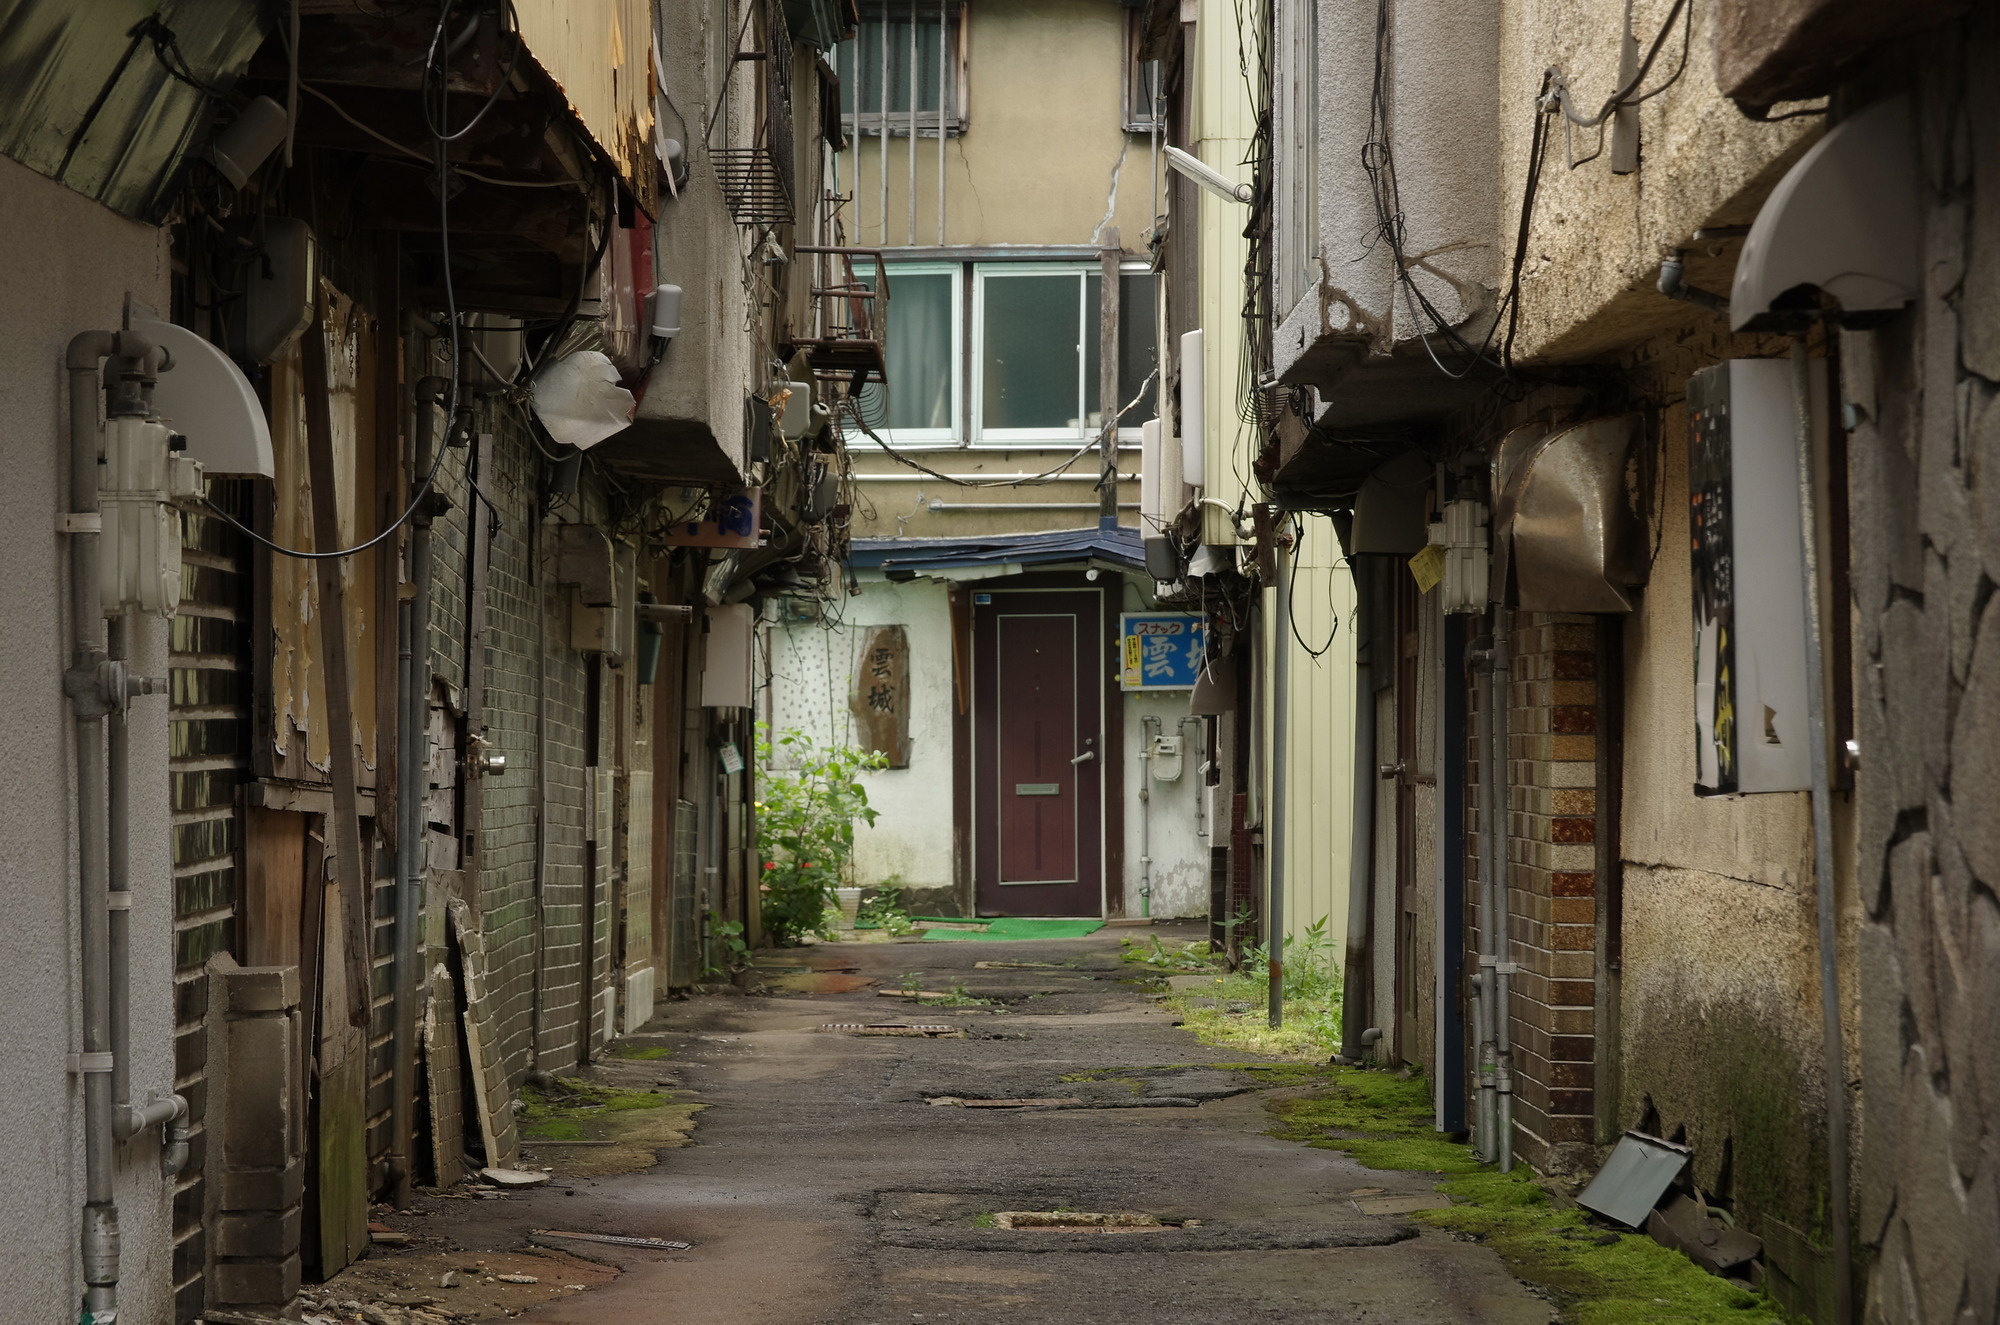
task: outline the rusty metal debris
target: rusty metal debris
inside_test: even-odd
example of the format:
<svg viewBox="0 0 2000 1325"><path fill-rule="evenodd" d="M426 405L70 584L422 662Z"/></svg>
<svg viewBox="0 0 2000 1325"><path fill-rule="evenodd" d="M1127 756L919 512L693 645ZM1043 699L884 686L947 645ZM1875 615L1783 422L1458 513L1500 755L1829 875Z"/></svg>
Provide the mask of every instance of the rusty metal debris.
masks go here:
<svg viewBox="0 0 2000 1325"><path fill-rule="evenodd" d="M823 1031L862 1035L940 1037L964 1037L966 1032L955 1026L944 1024L874 1023L828 1023L821 1026Z"/></svg>

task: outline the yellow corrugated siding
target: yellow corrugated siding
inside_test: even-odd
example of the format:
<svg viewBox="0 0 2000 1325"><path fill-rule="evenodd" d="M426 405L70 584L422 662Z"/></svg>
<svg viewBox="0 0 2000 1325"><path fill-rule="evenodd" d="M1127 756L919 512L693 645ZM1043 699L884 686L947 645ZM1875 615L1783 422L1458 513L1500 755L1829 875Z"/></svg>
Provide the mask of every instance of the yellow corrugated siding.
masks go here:
<svg viewBox="0 0 2000 1325"><path fill-rule="evenodd" d="M624 180L649 206L657 163L652 144L654 120L651 62L652 0L515 0L518 22L528 53L561 89L573 114L617 167Z"/></svg>
<svg viewBox="0 0 2000 1325"><path fill-rule="evenodd" d="M1243 236L1247 209L1200 190L1199 232L1201 316L1206 382L1204 495L1223 504L1203 507L1203 541L1215 546L1238 542L1229 512L1243 501L1254 447L1253 430L1241 420L1244 335L1242 313L1248 242ZM1255 48L1256 34L1238 23L1250 15L1231 0L1201 0L1197 25L1194 121L1196 156L1234 179L1247 179L1245 164L1254 132L1254 105L1242 71L1241 50Z"/></svg>
<svg viewBox="0 0 2000 1325"><path fill-rule="evenodd" d="M1267 615L1264 657L1271 660L1280 641L1290 649L1287 822L1272 829L1286 831L1286 933L1294 938L1323 918L1335 961L1345 943L1353 798L1355 669L1351 635L1354 601L1352 578L1343 562L1330 520L1306 515L1292 592L1295 632L1273 612ZM1318 659L1307 650L1328 643L1332 643ZM1272 714L1266 711L1268 743ZM1275 608L1275 593L1265 600Z"/></svg>

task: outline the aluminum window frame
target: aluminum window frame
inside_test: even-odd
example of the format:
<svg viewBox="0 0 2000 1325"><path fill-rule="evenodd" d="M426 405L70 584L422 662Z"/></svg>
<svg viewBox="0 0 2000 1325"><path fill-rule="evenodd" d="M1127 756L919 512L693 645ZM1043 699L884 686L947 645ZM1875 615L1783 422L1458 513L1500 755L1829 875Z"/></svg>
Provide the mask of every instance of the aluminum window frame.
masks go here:
<svg viewBox="0 0 2000 1325"><path fill-rule="evenodd" d="M952 277L950 311L951 339L947 369L951 386L950 424L941 428L878 428L877 433L885 442L899 450L957 449L963 446L962 431L965 414L965 263L945 260L922 262L885 262L884 266L892 291L904 276L948 275ZM895 384L892 379L888 385L889 399L893 408ZM887 328L885 324L884 355L888 355Z"/></svg>
<svg viewBox="0 0 2000 1325"><path fill-rule="evenodd" d="M961 136L969 129L969 16L967 0L917 0L914 7L921 18L944 10L948 23L945 80L944 131L947 137ZM840 114L841 123L849 138L910 138L912 111L908 108L883 110L878 105ZM858 27L855 38L836 47L832 64L843 89L852 78L857 104L861 94L860 69L862 42ZM860 26L907 21L912 7L908 0L879 0L861 7ZM939 109L916 108L916 137L935 140L939 134ZM896 49L907 51L907 43Z"/></svg>

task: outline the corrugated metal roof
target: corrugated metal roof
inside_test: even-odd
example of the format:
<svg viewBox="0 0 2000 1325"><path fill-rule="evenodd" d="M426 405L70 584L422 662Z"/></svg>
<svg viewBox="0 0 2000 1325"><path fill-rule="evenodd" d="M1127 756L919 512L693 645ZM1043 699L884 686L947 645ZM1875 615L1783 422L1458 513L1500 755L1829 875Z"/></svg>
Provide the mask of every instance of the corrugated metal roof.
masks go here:
<svg viewBox="0 0 2000 1325"><path fill-rule="evenodd" d="M924 571L976 566L1016 564L1025 565L1092 559L1139 571L1145 565L1141 537L1138 529L1124 526L985 536L853 539L849 562L857 568Z"/></svg>
<svg viewBox="0 0 2000 1325"><path fill-rule="evenodd" d="M0 152L127 216L152 218L164 202L167 186L205 128L211 95L225 93L269 31L266 6L246 0L0 0L0 85L9 91L0 101Z"/></svg>

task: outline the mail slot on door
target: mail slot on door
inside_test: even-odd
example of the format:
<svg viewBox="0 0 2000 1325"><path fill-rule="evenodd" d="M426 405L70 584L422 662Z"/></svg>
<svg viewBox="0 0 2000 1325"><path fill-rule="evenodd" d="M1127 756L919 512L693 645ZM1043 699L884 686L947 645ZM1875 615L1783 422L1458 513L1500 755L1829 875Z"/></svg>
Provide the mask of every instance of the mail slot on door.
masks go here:
<svg viewBox="0 0 2000 1325"><path fill-rule="evenodd" d="M1016 783L1014 793L1018 796L1056 796L1061 794L1061 787L1059 783Z"/></svg>

